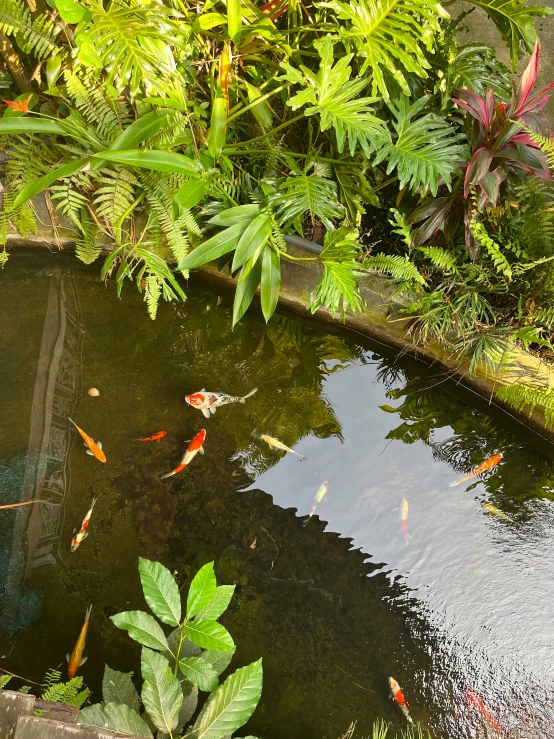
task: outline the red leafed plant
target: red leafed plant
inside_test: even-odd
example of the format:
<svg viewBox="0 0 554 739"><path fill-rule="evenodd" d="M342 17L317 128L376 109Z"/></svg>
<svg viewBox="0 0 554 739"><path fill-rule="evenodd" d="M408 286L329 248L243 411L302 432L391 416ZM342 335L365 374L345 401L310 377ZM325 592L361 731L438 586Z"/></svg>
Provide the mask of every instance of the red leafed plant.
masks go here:
<svg viewBox="0 0 554 739"><path fill-rule="evenodd" d="M554 81L535 94L531 94L538 72L540 45L538 40L517 88L513 82L513 93L510 102L496 102L494 93L489 89L484 98L466 89L457 88L452 91L452 101L473 118L470 139L472 155L467 164L462 169L463 183L461 178L452 195L424 203L414 210L408 219L408 224L420 224L414 235L414 245L420 245L436 237L441 230L447 241L451 241L460 218L464 219L466 244L470 257L474 258L478 249L469 226L471 218L475 216L474 205L481 209L497 205L501 184L515 174L533 176L543 179L551 179L547 157L531 139L525 128L543 136L551 137L550 123L542 111L550 99L549 91L554 85Z"/></svg>

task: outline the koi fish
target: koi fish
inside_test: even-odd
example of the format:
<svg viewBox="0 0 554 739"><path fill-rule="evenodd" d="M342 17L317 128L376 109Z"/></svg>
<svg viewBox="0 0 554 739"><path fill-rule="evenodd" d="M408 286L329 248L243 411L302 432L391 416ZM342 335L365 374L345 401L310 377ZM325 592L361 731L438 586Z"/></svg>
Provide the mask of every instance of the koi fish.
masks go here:
<svg viewBox="0 0 554 739"><path fill-rule="evenodd" d="M267 435L261 435L260 438L266 442L270 446L282 450L286 452L290 452L299 456L305 459L305 457L287 446L275 438Z"/></svg>
<svg viewBox="0 0 554 739"><path fill-rule="evenodd" d="M191 406L200 410L206 418L210 418L210 414L215 414L217 408L224 405L232 403L239 403L244 404L247 399L256 393L258 388L255 388L243 397L228 395L224 393L207 391L203 389L199 392L194 393L185 397L185 401Z"/></svg>
<svg viewBox="0 0 554 739"><path fill-rule="evenodd" d="M96 442L78 426L72 419L68 417L71 423L74 425L84 441L86 446L88 447L87 454L93 456L101 462L104 463L106 462L106 458L104 453L102 450L102 445L100 441Z"/></svg>
<svg viewBox="0 0 554 739"><path fill-rule="evenodd" d="M167 434L168 433L163 430L156 433L149 437L142 437L137 439L138 441L145 442L149 442L154 441L159 443L163 437L164 438Z"/></svg>
<svg viewBox="0 0 554 739"><path fill-rule="evenodd" d="M162 476L162 479L175 475L182 471L186 467L187 467L198 452L204 454L203 444L206 436L206 430L202 429L192 440L186 450L180 464L173 471Z"/></svg>
<svg viewBox="0 0 554 739"><path fill-rule="evenodd" d="M67 675L70 679L74 677L79 667L85 663L88 657L82 657L83 649L84 651L85 641L92 607L92 603L87 610L84 623L77 641L71 655L67 654L66 656L68 663Z"/></svg>
<svg viewBox="0 0 554 739"><path fill-rule="evenodd" d="M489 458L473 469L469 474L454 482L451 482L449 486L452 487L456 486L471 479L496 466L503 458L503 453L499 453Z"/></svg>
<svg viewBox="0 0 554 739"><path fill-rule="evenodd" d="M16 101L2 100L8 106L19 112L23 113L27 113L29 104L33 96L31 92L27 99L20 101Z"/></svg>
<svg viewBox="0 0 554 739"><path fill-rule="evenodd" d="M502 731L502 726L498 723L493 715L478 695L472 691L466 688L465 693L467 705L475 709L487 724L497 731Z"/></svg>
<svg viewBox="0 0 554 739"><path fill-rule="evenodd" d="M82 523L80 530L75 530L71 545L71 551L73 552L77 549L80 544L88 535L88 528L93 509L97 499L95 497L92 502L91 506Z"/></svg>
<svg viewBox="0 0 554 739"><path fill-rule="evenodd" d="M410 536L407 529L407 521L409 509L409 505L407 499L403 498L401 502L400 510L401 524L405 539L407 544L408 543Z"/></svg>
<svg viewBox="0 0 554 739"><path fill-rule="evenodd" d="M481 506L490 513L499 517L511 523L515 523L514 519L513 519L504 513L499 509L495 506L489 503L481 502Z"/></svg>
<svg viewBox="0 0 554 739"><path fill-rule="evenodd" d="M230 74L232 59L231 42L226 40L219 62L219 83L226 103L227 115L229 115L229 96Z"/></svg>
<svg viewBox="0 0 554 739"><path fill-rule="evenodd" d="M316 510L317 505L323 500L325 496L328 491L328 483L326 480L318 489L314 498L313 505L310 513L308 517L304 523L306 525L314 514Z"/></svg>
<svg viewBox="0 0 554 739"><path fill-rule="evenodd" d="M394 678L390 677L389 682L391 693L394 699L402 711L402 712L409 723L413 724L413 721L409 713L407 703L404 695L398 683Z"/></svg>

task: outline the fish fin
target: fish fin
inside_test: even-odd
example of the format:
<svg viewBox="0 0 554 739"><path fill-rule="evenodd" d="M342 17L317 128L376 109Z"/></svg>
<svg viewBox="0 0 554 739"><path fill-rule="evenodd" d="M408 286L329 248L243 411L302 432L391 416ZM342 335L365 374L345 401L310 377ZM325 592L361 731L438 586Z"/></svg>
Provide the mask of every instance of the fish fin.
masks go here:
<svg viewBox="0 0 554 739"><path fill-rule="evenodd" d="M93 456L94 456L92 451L89 449L87 449L86 452L88 455Z"/></svg>
<svg viewBox="0 0 554 739"><path fill-rule="evenodd" d="M160 478L162 480L174 475L175 473L176 472L172 471L171 472L164 475Z"/></svg>
<svg viewBox="0 0 554 739"><path fill-rule="evenodd" d="M258 388L255 388L246 395L241 398L239 402L243 404L245 403L245 400L253 395L257 392Z"/></svg>
<svg viewBox="0 0 554 739"><path fill-rule="evenodd" d="M198 449L198 450L201 455L204 455L205 454L205 450L204 450L203 446Z"/></svg>
<svg viewBox="0 0 554 739"><path fill-rule="evenodd" d="M210 418L210 410L208 409L201 409L203 414L205 418Z"/></svg>
<svg viewBox="0 0 554 739"><path fill-rule="evenodd" d="M86 539L88 536L88 531L84 531L86 532L83 534L82 540Z"/></svg>
<svg viewBox="0 0 554 739"><path fill-rule="evenodd" d="M86 656L81 658L80 665L81 667L87 661L88 657L89 656Z"/></svg>
<svg viewBox="0 0 554 739"><path fill-rule="evenodd" d="M449 487L452 487L450 488L457 486L462 481L457 481L449 483Z"/></svg>
<svg viewBox="0 0 554 739"><path fill-rule="evenodd" d="M212 415L216 413L217 408L215 407L211 407L209 410Z"/></svg>
<svg viewBox="0 0 554 739"><path fill-rule="evenodd" d="M66 655L66 659L69 664L70 661L70 655L68 652Z"/></svg>
<svg viewBox="0 0 554 739"><path fill-rule="evenodd" d="M98 448L102 450L103 446L102 448L102 443L99 441L97 441L97 444Z"/></svg>
<svg viewBox="0 0 554 739"><path fill-rule="evenodd" d="M85 619L85 620L89 620L90 618L91 613L92 609L92 605L91 603L86 612Z"/></svg>

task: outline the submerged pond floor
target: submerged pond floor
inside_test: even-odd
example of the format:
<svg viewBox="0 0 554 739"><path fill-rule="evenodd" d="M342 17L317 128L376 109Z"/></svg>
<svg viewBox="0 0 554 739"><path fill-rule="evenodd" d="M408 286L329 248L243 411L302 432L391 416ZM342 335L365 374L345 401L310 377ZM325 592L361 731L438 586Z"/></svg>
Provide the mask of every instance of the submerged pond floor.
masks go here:
<svg viewBox="0 0 554 739"><path fill-rule="evenodd" d="M32 497L49 498L50 504L0 512L0 667L39 682L48 668L62 666L78 635L88 603L94 604L82 675L98 701L104 664L139 675L139 647L108 620L115 612L145 608L137 570L138 556L163 561L184 589L197 568L214 559L219 584L237 584L234 600L222 620L238 645L230 670L263 656L264 686L261 704L242 733L269 739L338 739L355 720L359 737L368 735L377 717L404 727L403 716L389 697L388 676L402 684L412 715L438 739L504 736L513 739L554 738L554 453L551 445L427 365L353 334L286 315L276 315L267 326L256 307L231 331L232 297L189 286L186 304L161 304L156 322L150 322L140 296L129 286L119 301L112 286L103 286L95 268L80 267L71 257L21 251L13 254L0 279L0 505ZM184 402L185 395L204 388L242 396L257 386L258 392L244 404L223 406L208 420ZM205 454L177 477L159 480L179 462L189 438L206 427ZM67 416L102 443L108 461L104 466L87 455ZM451 489L448 484L500 450L503 461L483 476ZM504 730L496 733L466 702L465 689L477 693ZM88 538L71 554L70 543L94 496L98 497ZM267 447L259 434L273 435L305 456L305 460ZM317 488L328 480L328 494L306 524ZM160 444L135 441L161 430L168 432ZM406 540L400 521L403 498L409 503ZM513 520L508 521L482 508L489 502ZM100 389L98 398L87 395L91 386Z"/></svg>

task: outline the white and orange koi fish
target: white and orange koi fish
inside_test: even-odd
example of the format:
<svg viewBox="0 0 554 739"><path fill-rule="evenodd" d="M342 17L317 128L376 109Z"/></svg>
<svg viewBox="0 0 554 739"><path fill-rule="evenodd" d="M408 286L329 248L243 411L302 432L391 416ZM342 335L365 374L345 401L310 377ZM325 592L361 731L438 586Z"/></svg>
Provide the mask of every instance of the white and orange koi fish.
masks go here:
<svg viewBox="0 0 554 739"><path fill-rule="evenodd" d="M316 510L317 506L325 497L328 491L328 483L326 480L318 489L315 495L311 511L308 517L304 523L305 526L314 514Z"/></svg>
<svg viewBox="0 0 554 739"><path fill-rule="evenodd" d="M171 472L163 475L161 479L164 479L177 474L187 467L198 452L204 454L203 444L206 436L206 430L202 429L192 440L187 448L185 453L179 465Z"/></svg>
<svg viewBox="0 0 554 739"><path fill-rule="evenodd" d="M102 449L102 444L100 441L96 442L77 425L72 419L68 417L71 423L74 425L84 441L86 446L88 447L87 454L93 456L101 462L104 463L106 462L106 457Z"/></svg>
<svg viewBox="0 0 554 739"><path fill-rule="evenodd" d="M82 523L80 530L75 530L71 545L71 551L74 552L78 548L80 544L88 535L88 528L93 509L97 499L95 497L92 502L91 506Z"/></svg>
<svg viewBox="0 0 554 739"><path fill-rule="evenodd" d="M389 682L391 693L395 701L402 711L406 719L409 723L413 724L413 721L409 713L407 703L403 692L398 683L394 678L390 677Z"/></svg>
<svg viewBox="0 0 554 739"><path fill-rule="evenodd" d="M484 472L496 466L503 458L503 453L499 453L484 461L476 467L467 475L456 481L450 483L449 486L452 487L456 486L482 474Z"/></svg>
<svg viewBox="0 0 554 739"><path fill-rule="evenodd" d="M257 388L255 388L244 396L236 396L228 395L224 393L207 391L203 389L199 392L194 393L185 397L185 401L191 406L200 410L206 418L210 418L210 414L215 414L217 408L224 405L232 403L239 403L244 404L246 399L257 393Z"/></svg>

